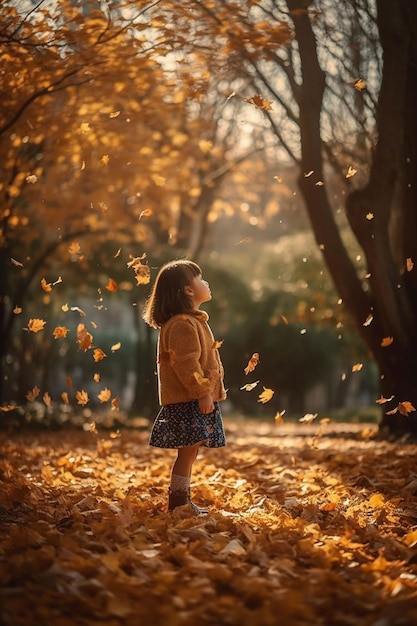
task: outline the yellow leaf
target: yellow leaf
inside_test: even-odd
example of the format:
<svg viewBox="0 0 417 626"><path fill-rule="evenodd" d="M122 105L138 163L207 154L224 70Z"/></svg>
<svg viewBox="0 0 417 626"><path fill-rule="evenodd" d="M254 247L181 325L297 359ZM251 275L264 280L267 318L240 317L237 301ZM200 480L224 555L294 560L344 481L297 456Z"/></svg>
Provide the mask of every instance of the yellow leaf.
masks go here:
<svg viewBox="0 0 417 626"><path fill-rule="evenodd" d="M100 161L102 165L107 166L109 162L110 158L108 154L106 154L101 157Z"/></svg>
<svg viewBox="0 0 417 626"><path fill-rule="evenodd" d="M61 395L62 401L63 399L64 404L69 404L68 392L62 392Z"/></svg>
<svg viewBox="0 0 417 626"><path fill-rule="evenodd" d="M369 505L374 508L383 508L385 503L384 497L381 493L376 493L371 496L368 501Z"/></svg>
<svg viewBox="0 0 417 626"><path fill-rule="evenodd" d="M366 216L366 219L370 221L374 218L374 214L372 212L368 212Z"/></svg>
<svg viewBox="0 0 417 626"><path fill-rule="evenodd" d="M361 91L366 88L367 84L366 81L360 78L358 78L353 81L353 83L354 87L359 91Z"/></svg>
<svg viewBox="0 0 417 626"><path fill-rule="evenodd" d="M38 180L38 177L35 175L34 174L26 176L26 182L31 184L35 184Z"/></svg>
<svg viewBox="0 0 417 626"><path fill-rule="evenodd" d="M69 247L68 250L68 252L72 255L79 255L81 250L80 246L78 242L72 242Z"/></svg>
<svg viewBox="0 0 417 626"><path fill-rule="evenodd" d="M13 314L17 315L21 313L22 313L22 308L16 306L13 310Z"/></svg>
<svg viewBox="0 0 417 626"><path fill-rule="evenodd" d="M347 179L353 177L357 172L357 168L356 170L353 166L349 166L347 173L346 172L346 177Z"/></svg>
<svg viewBox="0 0 417 626"><path fill-rule="evenodd" d="M352 372L356 372L360 371L363 367L363 364L361 363L357 363L352 366Z"/></svg>
<svg viewBox="0 0 417 626"><path fill-rule="evenodd" d="M111 346L111 351L113 352L118 351L121 347L121 342L119 342Z"/></svg>
<svg viewBox="0 0 417 626"><path fill-rule="evenodd" d="M61 310L64 312L68 312L69 311L69 307L67 303L61 306Z"/></svg>
<svg viewBox="0 0 417 626"><path fill-rule="evenodd" d="M43 290L48 293L52 291L52 285L51 283L47 283L45 278L42 278L41 281L41 285Z"/></svg>
<svg viewBox="0 0 417 626"><path fill-rule="evenodd" d="M95 373L93 376L93 380L97 383L100 381L101 377L99 373Z"/></svg>
<svg viewBox="0 0 417 626"><path fill-rule="evenodd" d="M274 394L274 392L272 389L263 387L263 391L259 396L258 402L265 404L271 400Z"/></svg>
<svg viewBox="0 0 417 626"><path fill-rule="evenodd" d="M151 209L147 209L142 211L141 212L139 216L138 220L141 220L142 217L147 217L151 216L153 212L152 211Z"/></svg>

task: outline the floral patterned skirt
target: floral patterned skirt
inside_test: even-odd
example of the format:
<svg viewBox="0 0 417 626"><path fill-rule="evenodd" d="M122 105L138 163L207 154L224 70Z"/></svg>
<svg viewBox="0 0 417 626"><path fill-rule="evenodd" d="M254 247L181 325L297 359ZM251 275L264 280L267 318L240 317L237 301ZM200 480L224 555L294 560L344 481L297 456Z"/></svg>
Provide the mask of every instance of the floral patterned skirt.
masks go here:
<svg viewBox="0 0 417 626"><path fill-rule="evenodd" d="M208 414L203 414L199 411L198 400L193 401L166 405L161 408L155 419L151 433L149 442L151 446L162 448L176 448L195 445L200 442L207 447L218 448L226 445L225 435L220 407L218 402L214 402L215 410Z"/></svg>

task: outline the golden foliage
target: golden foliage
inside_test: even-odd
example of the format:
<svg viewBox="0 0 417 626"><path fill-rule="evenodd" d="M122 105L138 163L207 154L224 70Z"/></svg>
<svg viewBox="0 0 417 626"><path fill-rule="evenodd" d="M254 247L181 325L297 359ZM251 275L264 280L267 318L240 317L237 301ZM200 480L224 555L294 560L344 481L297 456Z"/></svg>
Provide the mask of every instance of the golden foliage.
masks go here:
<svg viewBox="0 0 417 626"><path fill-rule="evenodd" d="M282 424L278 427L257 422L227 422L228 448L212 450L195 464L193 499L210 507L208 516L194 517L186 507L166 513L167 490L171 462L166 451L148 448L148 431L130 430L103 432L94 417L85 422L91 432L29 433L0 434L1 518L0 550L3 566L0 571L2 610L5 625L53 623L57 626L68 626L74 622L132 626L139 623L167 625L275 624L278 618L286 626L327 624L398 623L411 624L417 622L415 550L417 543L415 462L417 445L362 439L361 425L335 427L313 447L309 444L315 426Z"/></svg>

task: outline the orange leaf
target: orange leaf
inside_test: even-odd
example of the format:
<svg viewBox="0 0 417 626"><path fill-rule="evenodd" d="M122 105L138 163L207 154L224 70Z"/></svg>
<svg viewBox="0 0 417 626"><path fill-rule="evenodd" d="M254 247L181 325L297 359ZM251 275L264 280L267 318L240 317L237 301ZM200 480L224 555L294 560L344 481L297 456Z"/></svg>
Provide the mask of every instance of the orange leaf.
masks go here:
<svg viewBox="0 0 417 626"><path fill-rule="evenodd" d="M111 410L119 410L119 405L120 399L117 395L117 397L113 398L111 402Z"/></svg>
<svg viewBox="0 0 417 626"><path fill-rule="evenodd" d="M381 405L391 401L394 397L393 394L390 398L386 398L382 396L378 399L377 398L376 403L380 404Z"/></svg>
<svg viewBox="0 0 417 626"><path fill-rule="evenodd" d="M33 389L26 394L26 398L29 402L33 402L39 395L40 394L40 390L36 385Z"/></svg>
<svg viewBox="0 0 417 626"><path fill-rule="evenodd" d="M414 263L411 258L407 258L406 263L407 271L410 272L413 270L414 264Z"/></svg>
<svg viewBox="0 0 417 626"><path fill-rule="evenodd" d="M97 383L99 382L101 378L99 373L95 373L93 377L93 380Z"/></svg>
<svg viewBox="0 0 417 626"><path fill-rule="evenodd" d="M283 417L286 411L285 408L283 411L279 412L276 413L274 420L276 424L282 424L284 421Z"/></svg>
<svg viewBox="0 0 417 626"><path fill-rule="evenodd" d="M259 353L254 353L250 359L244 371L246 375L254 370L259 362Z"/></svg>
<svg viewBox="0 0 417 626"><path fill-rule="evenodd" d="M139 220L143 217L148 217L152 215L152 211L151 209L147 209L142 211L141 212L138 219Z"/></svg>
<svg viewBox="0 0 417 626"><path fill-rule="evenodd" d="M43 395L43 400L46 406L49 407L50 407L51 403L51 398L48 392L45 392Z"/></svg>
<svg viewBox="0 0 417 626"><path fill-rule="evenodd" d="M218 340L220 341L215 340L212 347L214 349L218 349L222 346L223 342L223 340Z"/></svg>
<svg viewBox="0 0 417 626"><path fill-rule="evenodd" d="M63 401L65 404L69 404L68 394L67 392L63 392L62 394L61 392L61 397Z"/></svg>
<svg viewBox="0 0 417 626"><path fill-rule="evenodd" d="M81 250L80 246L78 242L72 242L69 247L68 250L68 252L72 255L79 255Z"/></svg>
<svg viewBox="0 0 417 626"><path fill-rule="evenodd" d="M43 290L48 293L52 291L52 285L51 283L47 283L45 278L42 278L41 281L41 285Z"/></svg>
<svg viewBox="0 0 417 626"><path fill-rule="evenodd" d="M77 403L80 405L85 406L89 401L88 393L84 390L80 390L82 391L77 391L76 394Z"/></svg>
<svg viewBox="0 0 417 626"><path fill-rule="evenodd" d="M259 380L252 383L249 383L241 387L240 390L244 390L248 392L252 390L257 386L260 381Z"/></svg>
<svg viewBox="0 0 417 626"><path fill-rule="evenodd" d="M58 326L54 329L53 334L53 335L55 339L61 338L65 338L66 337L68 332L68 328L62 326Z"/></svg>
<svg viewBox="0 0 417 626"><path fill-rule="evenodd" d="M111 392L107 387L100 391L100 392L97 396L101 403L107 402L111 397Z"/></svg>
<svg viewBox="0 0 417 626"><path fill-rule="evenodd" d="M357 363L352 366L352 372L356 372L360 371L363 367L363 364L361 363Z"/></svg>
<svg viewBox="0 0 417 626"><path fill-rule="evenodd" d="M384 337L381 342L381 347L387 347L392 344L394 340L393 337Z"/></svg>
<svg viewBox="0 0 417 626"><path fill-rule="evenodd" d="M264 110L271 110L272 108L272 101L266 100L260 95L259 94L249 98L245 98L244 101L245 102L252 104L257 107Z"/></svg>
<svg viewBox="0 0 417 626"><path fill-rule="evenodd" d="M13 310L13 314L17 315L21 313L22 313L22 308L16 306Z"/></svg>
<svg viewBox="0 0 417 626"><path fill-rule="evenodd" d="M108 291L113 292L117 291L118 287L116 282L114 279L110 278L109 278L106 288Z"/></svg>
<svg viewBox="0 0 417 626"><path fill-rule="evenodd" d="M77 327L77 341L80 350L86 351L92 348L93 337L87 330L84 324L80 323Z"/></svg>
<svg viewBox="0 0 417 626"><path fill-rule="evenodd" d="M36 333L44 329L45 325L46 325L46 321L43 320L38 318L33 318L35 319L30 319L28 325L28 330L32 332Z"/></svg>
<svg viewBox="0 0 417 626"><path fill-rule="evenodd" d="M98 348L94 350L93 354L93 358L95 362L98 362L102 360L107 356L102 349Z"/></svg>
<svg viewBox="0 0 417 626"><path fill-rule="evenodd" d="M71 377L66 377L65 381L68 387L68 388L72 389L73 388L73 384L72 379Z"/></svg>
<svg viewBox="0 0 417 626"><path fill-rule="evenodd" d="M404 402L400 402L398 405L398 410L402 415L407 416L411 412L417 411L410 401L404 401Z"/></svg>

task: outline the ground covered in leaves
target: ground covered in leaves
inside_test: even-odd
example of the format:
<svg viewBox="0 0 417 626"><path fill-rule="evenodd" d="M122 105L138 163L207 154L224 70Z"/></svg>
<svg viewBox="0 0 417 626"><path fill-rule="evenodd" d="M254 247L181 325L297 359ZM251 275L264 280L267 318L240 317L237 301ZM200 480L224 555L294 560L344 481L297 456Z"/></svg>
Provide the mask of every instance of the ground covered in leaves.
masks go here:
<svg viewBox="0 0 417 626"><path fill-rule="evenodd" d="M196 625L282 626L325 625L406 626L417 623L417 445L375 440L372 427L328 424L324 433L313 425L234 421L226 419L228 447L201 453L194 471L194 501L210 505L210 515L195 517L184 507L166 514L166 493L173 453L148 448L146 430L84 432L76 430L0 433L0 623L6 626L81 626Z"/></svg>

